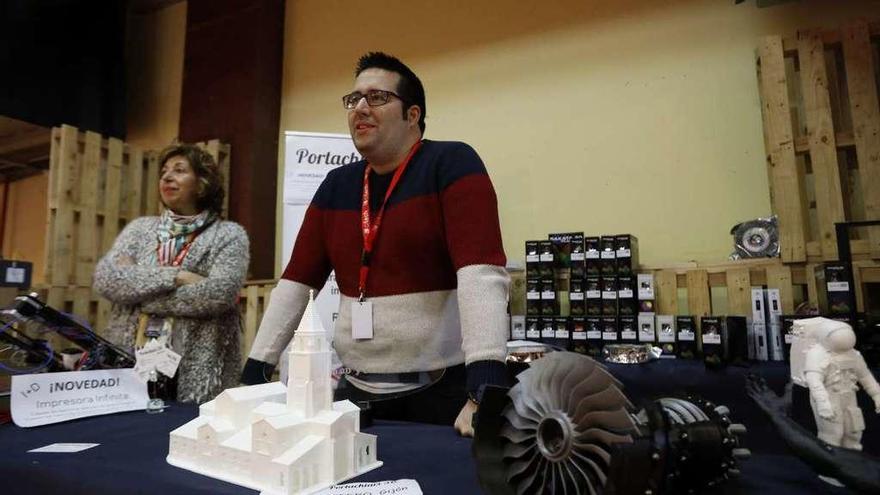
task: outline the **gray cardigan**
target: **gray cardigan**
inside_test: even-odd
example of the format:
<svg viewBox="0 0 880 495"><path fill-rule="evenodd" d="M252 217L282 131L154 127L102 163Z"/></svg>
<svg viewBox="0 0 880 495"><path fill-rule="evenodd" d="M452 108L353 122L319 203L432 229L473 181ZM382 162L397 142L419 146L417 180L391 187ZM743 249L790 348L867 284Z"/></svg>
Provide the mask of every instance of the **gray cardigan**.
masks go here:
<svg viewBox="0 0 880 495"><path fill-rule="evenodd" d="M201 403L213 398L226 388L237 386L240 368L240 345L241 323L237 301L240 289L245 279L249 260L249 242L246 232L239 224L217 220L196 237L180 267L163 267L156 265L157 231L160 217L141 217L130 222L118 236L113 246L96 265L94 276L94 289L113 303L107 327L102 335L132 352L140 313L174 317L173 340L175 351L183 356L178 369L177 400ZM175 287L175 275L181 269L207 277L198 283Z"/></svg>

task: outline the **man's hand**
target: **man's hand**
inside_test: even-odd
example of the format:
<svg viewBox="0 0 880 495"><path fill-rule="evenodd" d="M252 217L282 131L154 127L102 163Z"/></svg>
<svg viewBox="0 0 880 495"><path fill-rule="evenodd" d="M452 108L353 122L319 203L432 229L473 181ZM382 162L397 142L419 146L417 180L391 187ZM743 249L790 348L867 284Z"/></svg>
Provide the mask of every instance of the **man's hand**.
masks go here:
<svg viewBox="0 0 880 495"><path fill-rule="evenodd" d="M454 425L456 432L465 437L474 437L473 423L472 422L474 413L478 410L478 405L474 402L468 399L467 401L455 420Z"/></svg>
<svg viewBox="0 0 880 495"><path fill-rule="evenodd" d="M183 270L180 270L175 277L175 283L177 287L190 284L194 284L203 280L205 277L194 273Z"/></svg>

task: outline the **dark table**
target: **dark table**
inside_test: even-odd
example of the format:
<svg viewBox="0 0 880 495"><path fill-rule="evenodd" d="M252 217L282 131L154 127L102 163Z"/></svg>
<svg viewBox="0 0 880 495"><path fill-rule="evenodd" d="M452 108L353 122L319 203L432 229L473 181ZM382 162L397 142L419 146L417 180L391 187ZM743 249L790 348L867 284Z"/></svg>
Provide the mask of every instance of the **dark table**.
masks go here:
<svg viewBox="0 0 880 495"><path fill-rule="evenodd" d="M90 418L29 429L8 425L0 426L0 477L3 494L101 494L105 493L194 494L252 494L256 492L170 466L165 462L168 446L168 432L198 415L196 407L174 404L162 414L152 415L136 412ZM708 493L828 494L849 492L831 487L819 481L806 465L788 453L781 439L743 392L744 378L749 371L761 373L779 391L786 380L787 366L766 363L751 369L730 367L722 371L706 371L700 362L660 361L638 366L609 365L611 372L623 382L627 396L637 405L643 400L679 391L694 392L731 409L733 420L746 424L749 430L746 441L754 456L742 465L742 477ZM480 492L469 439L459 438L450 427L378 421L365 432L378 435L378 453L385 466L359 477L357 481L374 481L407 478L417 479L426 494L475 494ZM58 442L101 443L97 447L75 454L26 453L31 449ZM867 427L864 443L866 452L880 453L880 422L867 406L865 412Z"/></svg>

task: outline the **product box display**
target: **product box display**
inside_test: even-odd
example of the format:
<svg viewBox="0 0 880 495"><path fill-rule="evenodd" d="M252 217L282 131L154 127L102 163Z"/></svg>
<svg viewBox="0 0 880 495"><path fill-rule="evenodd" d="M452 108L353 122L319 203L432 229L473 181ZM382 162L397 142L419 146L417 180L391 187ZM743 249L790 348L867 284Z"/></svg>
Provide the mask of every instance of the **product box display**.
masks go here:
<svg viewBox="0 0 880 495"><path fill-rule="evenodd" d="M585 319L587 337L588 355L596 359L600 357L604 343L602 332L602 317L587 316Z"/></svg>
<svg viewBox="0 0 880 495"><path fill-rule="evenodd" d="M541 342L549 344L552 344L555 339L555 332L554 317L542 317L540 320L541 338Z"/></svg>
<svg viewBox="0 0 880 495"><path fill-rule="evenodd" d="M617 281L618 297L618 314L622 316L635 316L639 311L638 302L636 298L636 276L628 275L630 276L619 276Z"/></svg>
<svg viewBox="0 0 880 495"><path fill-rule="evenodd" d="M598 277L589 276L584 281L585 311L587 316L600 316L602 313L602 294L601 279Z"/></svg>
<svg viewBox="0 0 880 495"><path fill-rule="evenodd" d="M675 317L672 315L656 315L655 322L655 328L657 335L657 340L662 350L661 358L675 358L678 354L678 349L676 343Z"/></svg>
<svg viewBox="0 0 880 495"><path fill-rule="evenodd" d="M548 240L546 241L539 241L539 277L543 279L550 279L554 278L554 267L555 263L554 250L552 243Z"/></svg>
<svg viewBox="0 0 880 495"><path fill-rule="evenodd" d="M701 318L701 332L702 352L704 364L710 368L717 368L726 365L726 361L724 356L723 317L705 316Z"/></svg>
<svg viewBox="0 0 880 495"><path fill-rule="evenodd" d="M527 316L525 320L526 330L526 339L532 341L537 342L541 342L541 335L540 318L531 316Z"/></svg>
<svg viewBox="0 0 880 495"><path fill-rule="evenodd" d="M553 340L549 343L561 349L567 350L571 350L571 338L569 326L570 325L568 317L557 316L553 319L554 331L554 335Z"/></svg>
<svg viewBox="0 0 880 495"><path fill-rule="evenodd" d="M527 279L526 284L526 314L529 316L540 316L542 308L541 297L541 281L538 279Z"/></svg>
<svg viewBox="0 0 880 495"><path fill-rule="evenodd" d="M639 338L636 317L634 316L621 316L618 318L619 324L619 328L620 342L627 344L635 344L639 342Z"/></svg>
<svg viewBox="0 0 880 495"><path fill-rule="evenodd" d="M601 273L600 267L601 259L601 254L600 237L594 236L584 237L585 268L587 276L599 276Z"/></svg>
<svg viewBox="0 0 880 495"><path fill-rule="evenodd" d="M558 308L556 296L556 288L554 279L550 278L551 279L542 279L540 282L541 316L543 317L557 315L559 311Z"/></svg>
<svg viewBox="0 0 880 495"><path fill-rule="evenodd" d="M608 277L602 277L601 281L602 313L603 316L617 316L617 299L618 295L617 288L617 278L613 276Z"/></svg>
<svg viewBox="0 0 880 495"><path fill-rule="evenodd" d="M675 323L678 348L678 357L685 359L698 359L700 356L698 342L699 333L693 316L676 316Z"/></svg>
<svg viewBox="0 0 880 495"><path fill-rule="evenodd" d="M638 315L638 335L640 343L655 343L656 341L655 321L654 314L647 313Z"/></svg>
<svg viewBox="0 0 880 495"><path fill-rule="evenodd" d="M620 340L618 324L618 317L612 317L604 316L601 318L602 334L602 340L604 344L617 344Z"/></svg>
<svg viewBox="0 0 880 495"><path fill-rule="evenodd" d="M703 360L707 367L721 367L730 363L739 364L745 363L748 359L748 323L746 317L738 316L706 316L701 318L702 346Z"/></svg>
<svg viewBox="0 0 880 495"><path fill-rule="evenodd" d="M558 271L567 270L571 270L571 255L573 248L573 242L577 239L583 239L583 232L579 233L552 233L548 235L548 239L551 243L553 249L554 259L554 269Z"/></svg>
<svg viewBox="0 0 880 495"><path fill-rule="evenodd" d="M581 354L588 354L587 333L585 318L578 316L574 316L569 319L572 351Z"/></svg>
<svg viewBox="0 0 880 495"><path fill-rule="evenodd" d="M848 315L855 309L855 299L854 288L850 283L850 271L846 264L840 263L826 263L815 268L816 287L820 312L825 315Z"/></svg>
<svg viewBox="0 0 880 495"><path fill-rule="evenodd" d="M600 261L599 272L602 277L611 277L617 275L616 258L616 251L615 236L602 236L600 239Z"/></svg>
<svg viewBox="0 0 880 495"><path fill-rule="evenodd" d="M583 233L575 233L570 241L571 245L570 261L571 263L571 279L581 279L586 276L586 264L584 238Z"/></svg>
<svg viewBox="0 0 880 495"><path fill-rule="evenodd" d="M630 234L621 234L614 236L615 248L616 267L618 275L632 275L638 266L638 241L636 237Z"/></svg>
<svg viewBox="0 0 880 495"><path fill-rule="evenodd" d="M768 314L767 331L769 347L769 356L772 361L784 361L785 357L783 349L782 334L782 306L780 290L775 288L770 288L766 290L767 298L767 306Z"/></svg>
<svg viewBox="0 0 880 495"><path fill-rule="evenodd" d="M761 361L767 361L769 357L768 353L766 323L768 318L766 311L765 292L763 287L751 287L751 323L748 334L748 355L749 359Z"/></svg>
<svg viewBox="0 0 880 495"><path fill-rule="evenodd" d="M637 296L640 301L647 300L653 301L655 298L655 290L653 273L640 273L636 275L637 281Z"/></svg>
<svg viewBox="0 0 880 495"><path fill-rule="evenodd" d="M569 286L569 310L571 316L582 316L586 315L586 310L584 286L584 280L579 278L571 278Z"/></svg>
<svg viewBox="0 0 880 495"><path fill-rule="evenodd" d="M510 340L526 340L526 317L522 315L514 315L510 317L511 328L510 326Z"/></svg>
<svg viewBox="0 0 880 495"><path fill-rule="evenodd" d="M529 241L525 241L526 265L526 278L540 278L540 262L539 241L533 240Z"/></svg>

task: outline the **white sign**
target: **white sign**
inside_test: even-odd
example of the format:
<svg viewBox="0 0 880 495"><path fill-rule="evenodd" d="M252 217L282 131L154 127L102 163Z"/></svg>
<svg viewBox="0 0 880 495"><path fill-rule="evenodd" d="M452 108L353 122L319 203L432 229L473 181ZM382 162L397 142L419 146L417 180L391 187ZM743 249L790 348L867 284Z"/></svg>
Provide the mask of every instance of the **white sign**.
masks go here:
<svg viewBox="0 0 880 495"><path fill-rule="evenodd" d="M417 481L410 479L402 479L402 480L371 482L365 482L351 483L334 486L318 493L318 495L383 495L387 494L402 495L422 495L423 493Z"/></svg>
<svg viewBox="0 0 880 495"><path fill-rule="evenodd" d="M284 186L282 212L282 242L281 263L283 269L289 261L295 241L302 224L305 213L320 183L329 171L335 168L361 159L349 135L290 131L285 131ZM339 305L339 290L333 273L323 288L317 295L315 301L322 323L329 333L331 338Z"/></svg>
<svg viewBox="0 0 880 495"><path fill-rule="evenodd" d="M39 448L28 450L29 453L77 453L100 445L96 443L55 443L48 445Z"/></svg>
<svg viewBox="0 0 880 495"><path fill-rule="evenodd" d="M143 410L149 399L146 386L132 369L85 371L33 374L27 375L13 375L11 387L11 412L14 423L21 427L30 427L61 422L79 418L133 410Z"/></svg>

